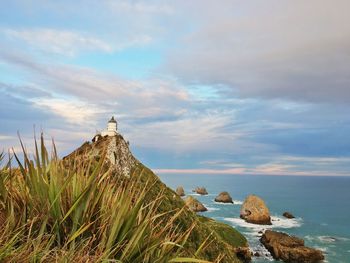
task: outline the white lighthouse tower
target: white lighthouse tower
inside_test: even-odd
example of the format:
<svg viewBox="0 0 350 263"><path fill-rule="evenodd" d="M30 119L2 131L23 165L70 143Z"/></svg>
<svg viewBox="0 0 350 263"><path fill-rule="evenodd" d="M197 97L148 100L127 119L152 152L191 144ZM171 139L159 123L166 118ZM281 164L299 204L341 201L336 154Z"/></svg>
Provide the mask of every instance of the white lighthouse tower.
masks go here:
<svg viewBox="0 0 350 263"><path fill-rule="evenodd" d="M109 121L107 125L107 130L102 131L101 134L102 137L107 136L113 136L117 135L117 122L114 118L114 116L112 116L112 117Z"/></svg>

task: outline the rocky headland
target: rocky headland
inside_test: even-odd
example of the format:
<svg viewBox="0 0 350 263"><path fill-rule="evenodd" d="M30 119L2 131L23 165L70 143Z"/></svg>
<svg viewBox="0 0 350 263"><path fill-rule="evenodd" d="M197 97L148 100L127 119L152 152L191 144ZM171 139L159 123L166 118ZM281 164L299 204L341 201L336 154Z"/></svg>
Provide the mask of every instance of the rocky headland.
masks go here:
<svg viewBox="0 0 350 263"><path fill-rule="evenodd" d="M151 170L146 167L134 157L129 149L129 145L119 133L115 136L103 137L94 142L87 142L69 155L64 158L64 162L72 162L94 160L98 161L102 156L106 155L105 169L110 171L114 179L117 184L133 179L141 190L147 185L151 185L147 192L144 200L146 204L158 197L161 192L162 196L162 202L158 209L160 213L164 213L170 217L176 213L180 213L176 221L172 223L181 226L178 230L184 233L193 226L185 246L188 256L193 255L202 244L209 238L210 241L202 248L199 256L203 259L215 262L219 258L221 258L221 263L229 263L242 262L243 258L247 259L250 257L248 244L246 238L231 226L213 220L205 217L199 216L191 210L202 210L201 206L191 198L186 201L193 209L187 208L185 202L177 193L166 186ZM205 188L197 188L196 192L200 194L208 194Z"/></svg>

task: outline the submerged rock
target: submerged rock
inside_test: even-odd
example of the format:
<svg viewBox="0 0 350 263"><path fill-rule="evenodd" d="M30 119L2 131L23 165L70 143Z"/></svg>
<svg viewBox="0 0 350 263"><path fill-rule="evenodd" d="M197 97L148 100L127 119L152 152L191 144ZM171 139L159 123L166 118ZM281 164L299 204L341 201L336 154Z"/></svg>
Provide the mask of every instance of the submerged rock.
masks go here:
<svg viewBox="0 0 350 263"><path fill-rule="evenodd" d="M292 219L296 217L292 214L288 212L284 212L283 215L285 218Z"/></svg>
<svg viewBox="0 0 350 263"><path fill-rule="evenodd" d="M247 222L255 224L267 225L271 225L271 219L269 211L265 203L260 197L253 195L249 195L245 200L241 207L240 213L240 217L246 221Z"/></svg>
<svg viewBox="0 0 350 263"><path fill-rule="evenodd" d="M203 204L193 197L192 196L188 196L185 200L185 205L191 210L195 212L202 212L207 211L207 209Z"/></svg>
<svg viewBox="0 0 350 263"><path fill-rule="evenodd" d="M281 232L266 230L260 240L262 244L266 247L274 258L278 260L283 260L284 262L303 263L314 263L319 262L324 259L323 253L319 250L307 247L304 246L304 240Z"/></svg>
<svg viewBox="0 0 350 263"><path fill-rule="evenodd" d="M198 194L203 195L207 195L208 193L206 189L207 188L201 187L197 187L192 191L195 192Z"/></svg>
<svg viewBox="0 0 350 263"><path fill-rule="evenodd" d="M185 192L183 187L182 186L178 186L180 187L177 187L176 192L178 195L182 197L183 196L185 196Z"/></svg>
<svg viewBox="0 0 350 263"><path fill-rule="evenodd" d="M231 197L228 192L222 192L215 198L215 202L229 203L233 203L233 201Z"/></svg>

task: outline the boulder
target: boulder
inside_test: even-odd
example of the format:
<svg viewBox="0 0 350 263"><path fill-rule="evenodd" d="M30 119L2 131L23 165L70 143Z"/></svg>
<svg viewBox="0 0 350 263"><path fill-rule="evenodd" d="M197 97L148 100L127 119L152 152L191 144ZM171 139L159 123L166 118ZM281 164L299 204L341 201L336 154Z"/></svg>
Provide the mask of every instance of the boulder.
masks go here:
<svg viewBox="0 0 350 263"><path fill-rule="evenodd" d="M215 198L215 202L229 203L233 203L233 201L231 197L228 192L222 192Z"/></svg>
<svg viewBox="0 0 350 263"><path fill-rule="evenodd" d="M207 209L203 204L193 197L192 196L188 196L185 200L185 205L191 210L195 212L202 212L207 211Z"/></svg>
<svg viewBox="0 0 350 263"><path fill-rule="evenodd" d="M265 203L262 199L257 196L253 195L249 195L245 200L241 207L240 213L240 217L246 221L247 222L255 224L267 225L271 225L271 219L269 211Z"/></svg>
<svg viewBox="0 0 350 263"><path fill-rule="evenodd" d="M234 252L241 261L246 262L250 262L252 258L252 253L249 248L250 247L236 247L234 250Z"/></svg>
<svg viewBox="0 0 350 263"><path fill-rule="evenodd" d="M201 187L197 187L192 191L195 192L198 194L203 195L207 195L208 193L206 189L207 188Z"/></svg>
<svg viewBox="0 0 350 263"><path fill-rule="evenodd" d="M283 215L285 218L292 219L296 217L292 214L288 212L284 212Z"/></svg>
<svg viewBox="0 0 350 263"><path fill-rule="evenodd" d="M281 232L266 230L260 240L261 242L276 260L281 260L285 262L302 263L314 263L319 262L324 259L324 257L321 251L316 249L311 248L304 246L304 240Z"/></svg>
<svg viewBox="0 0 350 263"><path fill-rule="evenodd" d="M185 192L183 187L182 186L178 186L180 187L177 187L176 192L178 195L182 197L183 196L185 196Z"/></svg>

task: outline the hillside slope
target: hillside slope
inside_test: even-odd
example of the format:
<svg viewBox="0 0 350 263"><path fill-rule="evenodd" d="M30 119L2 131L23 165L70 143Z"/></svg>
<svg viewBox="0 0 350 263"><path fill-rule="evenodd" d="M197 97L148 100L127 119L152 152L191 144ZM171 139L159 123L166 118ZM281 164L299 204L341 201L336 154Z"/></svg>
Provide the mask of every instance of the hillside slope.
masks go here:
<svg viewBox="0 0 350 263"><path fill-rule="evenodd" d="M87 142L63 159L67 162L81 160L91 160L91 158L98 160L106 153L106 159L105 168L110 169L113 176L115 176L116 183L134 179L140 188L148 187L145 199L146 203L156 198L162 192L162 202L159 208L160 212L168 212L169 216L181 210L183 210L175 223L180 231L185 231L192 226L195 225L190 235L186 246L186 250L189 255L194 254L204 241L206 241L205 245L199 255L204 259L217 262L241 262L237 254L249 257L248 244L246 238L233 228L227 225L202 216L197 215L185 207L182 198L177 195L174 191L166 186L154 173L135 158L130 151L128 144L121 135L115 135L117 136L100 138L97 142Z"/></svg>

